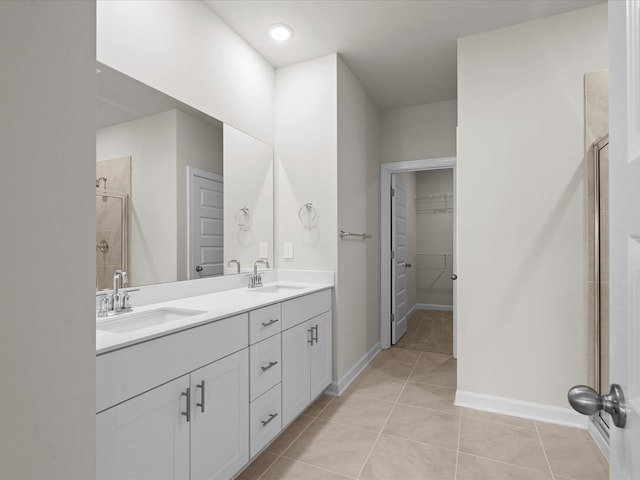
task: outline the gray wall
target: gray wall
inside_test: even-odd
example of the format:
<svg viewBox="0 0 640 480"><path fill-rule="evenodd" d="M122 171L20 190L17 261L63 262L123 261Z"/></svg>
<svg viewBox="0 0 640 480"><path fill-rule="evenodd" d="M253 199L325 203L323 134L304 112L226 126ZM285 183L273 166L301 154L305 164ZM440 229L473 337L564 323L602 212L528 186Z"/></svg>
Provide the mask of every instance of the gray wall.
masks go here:
<svg viewBox="0 0 640 480"><path fill-rule="evenodd" d="M0 267L0 302L2 309L0 328L0 391L2 395L0 414L0 479L89 479L94 477L95 437L95 324L94 318L95 232L94 180L95 166L95 6L94 2L45 2L0 2L0 45L4 46L0 60L0 156Z"/></svg>

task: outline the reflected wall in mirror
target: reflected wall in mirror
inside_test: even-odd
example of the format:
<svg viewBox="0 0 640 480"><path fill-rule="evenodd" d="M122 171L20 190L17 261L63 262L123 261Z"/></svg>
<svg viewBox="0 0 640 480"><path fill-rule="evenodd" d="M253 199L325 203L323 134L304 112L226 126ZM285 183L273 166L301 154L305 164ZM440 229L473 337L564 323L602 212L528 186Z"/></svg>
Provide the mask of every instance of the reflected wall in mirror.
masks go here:
<svg viewBox="0 0 640 480"><path fill-rule="evenodd" d="M253 268L254 263L259 257L273 262L273 147L235 128L225 124L223 129L224 147L224 170L227 176L235 179L233 188L225 188L224 217L229 220L224 223L225 249L224 256L226 266L233 260L240 263L243 269ZM233 263L230 271L236 271L237 264Z"/></svg>
<svg viewBox="0 0 640 480"><path fill-rule="evenodd" d="M268 219L266 209L251 230L252 235L273 245L273 200L272 153L268 169L272 173L266 180L261 158L259 167L254 169L242 154L236 156L244 168L225 171L222 122L104 65L98 65L98 79L96 151L96 286L98 290L111 288L114 270L125 269L129 275L129 287L193 279L236 272L225 268L226 250L236 253L235 244L239 240L236 236L226 239L227 223L235 224L234 217L224 217L225 191L240 192L248 185L254 190L259 182L268 184L261 192L270 191L268 202L262 196L260 202L270 205ZM244 152L243 141L251 145L257 140L239 131L233 137L231 152Z"/></svg>

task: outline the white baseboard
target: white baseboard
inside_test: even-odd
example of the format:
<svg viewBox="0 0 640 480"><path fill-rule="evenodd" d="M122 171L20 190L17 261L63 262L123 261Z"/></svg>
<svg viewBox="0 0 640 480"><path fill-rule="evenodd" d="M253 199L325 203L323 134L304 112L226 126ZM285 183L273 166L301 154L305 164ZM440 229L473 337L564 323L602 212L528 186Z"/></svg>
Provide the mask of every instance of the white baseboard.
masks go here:
<svg viewBox="0 0 640 480"><path fill-rule="evenodd" d="M379 341L340 379L331 383L324 392L325 394L333 396L340 396L378 354L382 350Z"/></svg>
<svg viewBox="0 0 640 480"><path fill-rule="evenodd" d="M502 397L457 390L455 398L455 405L480 410L501 414L520 417L550 423L584 429L588 427L588 417L580 414L568 408L564 408L550 405L534 403Z"/></svg>
<svg viewBox="0 0 640 480"><path fill-rule="evenodd" d="M591 436L600 449L604 456L609 462L609 441L608 434L605 434L603 430L605 427L598 423L598 422L602 420L591 417L588 424L588 429Z"/></svg>
<svg viewBox="0 0 640 480"><path fill-rule="evenodd" d="M422 310L447 311L453 312L453 306L449 305L427 304L416 304L413 309Z"/></svg>
<svg viewBox="0 0 640 480"><path fill-rule="evenodd" d="M418 311L418 304L414 304L412 308L407 312L407 318L411 316L417 309Z"/></svg>

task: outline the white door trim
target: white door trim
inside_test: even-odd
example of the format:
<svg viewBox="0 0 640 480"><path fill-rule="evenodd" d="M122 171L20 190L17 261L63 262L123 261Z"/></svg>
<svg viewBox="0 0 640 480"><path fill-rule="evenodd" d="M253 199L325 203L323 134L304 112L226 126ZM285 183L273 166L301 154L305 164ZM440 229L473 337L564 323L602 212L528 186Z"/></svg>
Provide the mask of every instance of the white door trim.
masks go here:
<svg viewBox="0 0 640 480"><path fill-rule="evenodd" d="M380 344L383 349L389 348L391 344L390 326L391 292L391 284L390 280L391 272L390 256L391 246L390 230L391 206L389 201L391 184L391 174L395 173L452 168L456 167L457 160L456 156L398 162L382 163L380 181L381 203L380 208L381 216L380 220L381 264L381 317ZM457 326L454 321L453 332L453 353L457 358ZM454 272L457 272L457 238L454 234ZM454 211L454 232L457 231L457 207ZM454 205L456 205L457 191L455 187L456 180L454 174Z"/></svg>
<svg viewBox="0 0 640 480"><path fill-rule="evenodd" d="M189 279L193 279L198 278L193 275L195 264L192 257L191 235L192 233L192 208L191 195L193 188L193 177L199 177L222 183L224 186L223 176L219 175L190 166L187 166L187 228L187 254L188 264L187 268Z"/></svg>

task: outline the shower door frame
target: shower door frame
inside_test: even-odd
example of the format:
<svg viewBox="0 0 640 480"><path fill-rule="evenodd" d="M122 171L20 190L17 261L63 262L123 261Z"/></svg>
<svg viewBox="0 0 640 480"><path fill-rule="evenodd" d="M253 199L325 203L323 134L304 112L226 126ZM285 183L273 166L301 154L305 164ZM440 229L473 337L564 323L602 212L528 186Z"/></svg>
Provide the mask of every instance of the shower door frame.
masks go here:
<svg viewBox="0 0 640 480"><path fill-rule="evenodd" d="M105 191L96 191L96 196L115 198L121 200L121 251L122 267L121 269L129 273L128 264L128 246L129 228L128 205L128 194L124 193Z"/></svg>
<svg viewBox="0 0 640 480"><path fill-rule="evenodd" d="M381 277L380 316L380 345L383 350L391 347L391 294L391 208L390 198L391 184L391 174L398 173L445 169L452 168L454 172L454 180L453 197L454 205L457 205L456 173L457 157L452 156L427 159L385 163L381 163L380 189L381 194L380 213L380 239ZM457 294L457 289L454 281L453 296L453 356L457 359L457 320L456 316ZM453 272L457 273L457 208L454 207L453 235L454 239L453 250Z"/></svg>

